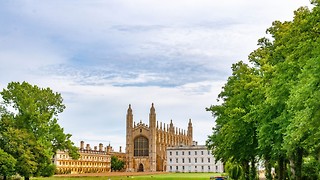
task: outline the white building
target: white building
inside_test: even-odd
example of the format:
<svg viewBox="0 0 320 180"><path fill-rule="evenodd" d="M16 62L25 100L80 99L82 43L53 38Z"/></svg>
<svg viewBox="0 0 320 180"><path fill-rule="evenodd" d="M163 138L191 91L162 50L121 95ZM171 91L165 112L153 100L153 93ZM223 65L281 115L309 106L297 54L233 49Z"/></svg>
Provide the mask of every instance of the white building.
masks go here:
<svg viewBox="0 0 320 180"><path fill-rule="evenodd" d="M167 172L219 172L223 172L223 164L221 161L215 162L215 159L211 153L211 149L209 151L205 145L199 145L195 144L191 146L185 146L167 147L166 154L167 152L167 166L166 168Z"/></svg>

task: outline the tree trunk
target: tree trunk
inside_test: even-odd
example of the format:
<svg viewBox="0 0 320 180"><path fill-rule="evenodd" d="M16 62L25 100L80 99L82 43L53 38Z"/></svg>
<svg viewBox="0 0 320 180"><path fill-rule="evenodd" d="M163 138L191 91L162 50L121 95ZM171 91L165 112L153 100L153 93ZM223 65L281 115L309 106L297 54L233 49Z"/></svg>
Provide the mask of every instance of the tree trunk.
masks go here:
<svg viewBox="0 0 320 180"><path fill-rule="evenodd" d="M255 180L256 178L256 172L255 159L253 156L251 159L250 175L250 179Z"/></svg>
<svg viewBox="0 0 320 180"><path fill-rule="evenodd" d="M278 172L277 176L278 174L278 179L281 180L285 180L285 174L284 176L285 166L285 160L283 156L280 156L278 160L278 165L279 167Z"/></svg>
<svg viewBox="0 0 320 180"><path fill-rule="evenodd" d="M302 161L303 153L303 149L299 147L297 150L296 159L296 167L295 165L296 169L295 171L296 173L296 178L297 180L301 180L302 178Z"/></svg>
<svg viewBox="0 0 320 180"><path fill-rule="evenodd" d="M294 160L292 159L290 159L290 167L291 175L291 179L294 179L292 180L296 179L295 166Z"/></svg>
<svg viewBox="0 0 320 180"><path fill-rule="evenodd" d="M292 174L291 179L296 180L301 180L302 178L302 163L303 153L303 149L299 147L295 150L297 151L293 154L293 156L290 161L290 165L291 173Z"/></svg>
<svg viewBox="0 0 320 180"><path fill-rule="evenodd" d="M251 179L250 178L249 161L248 163L248 161L244 161L242 164L242 166L244 174L244 178L247 180Z"/></svg>
<svg viewBox="0 0 320 180"><path fill-rule="evenodd" d="M265 176L267 180L272 180L271 168L273 168L271 166L270 159L267 155L265 158L265 164L264 162L265 170Z"/></svg>
<svg viewBox="0 0 320 180"><path fill-rule="evenodd" d="M7 176L5 174L3 177L3 180L6 180L7 178Z"/></svg>
<svg viewBox="0 0 320 180"><path fill-rule="evenodd" d="M27 180L30 180L30 177L26 177L23 179Z"/></svg>

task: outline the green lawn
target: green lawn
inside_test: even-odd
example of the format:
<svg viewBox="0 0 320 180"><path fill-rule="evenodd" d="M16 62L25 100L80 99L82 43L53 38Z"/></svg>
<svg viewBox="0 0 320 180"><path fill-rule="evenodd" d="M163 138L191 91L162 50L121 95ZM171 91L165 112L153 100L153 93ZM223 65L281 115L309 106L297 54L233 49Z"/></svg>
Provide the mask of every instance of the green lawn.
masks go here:
<svg viewBox="0 0 320 180"><path fill-rule="evenodd" d="M102 177L60 177L40 178L31 178L34 180L110 180L130 180L128 179L135 180L172 180L191 179L204 180L208 180L213 176L219 176L222 174L212 173L169 173L167 174L157 174L153 175L133 176L128 176L130 177L125 176L121 176L107 177L108 176Z"/></svg>
<svg viewBox="0 0 320 180"><path fill-rule="evenodd" d="M141 180L154 179L170 180L187 179L191 179L208 180L213 176L220 176L220 174L210 173L171 173L169 174L161 174L157 175L139 176L134 177L131 179L137 179Z"/></svg>

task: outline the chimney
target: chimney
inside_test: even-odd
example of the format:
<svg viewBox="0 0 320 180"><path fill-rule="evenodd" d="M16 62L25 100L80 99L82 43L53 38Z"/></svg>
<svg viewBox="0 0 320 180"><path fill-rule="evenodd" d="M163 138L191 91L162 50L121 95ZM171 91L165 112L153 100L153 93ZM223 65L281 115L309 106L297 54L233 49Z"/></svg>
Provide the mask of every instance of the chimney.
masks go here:
<svg viewBox="0 0 320 180"><path fill-rule="evenodd" d="M90 144L87 144L86 146L86 150L90 150Z"/></svg>
<svg viewBox="0 0 320 180"><path fill-rule="evenodd" d="M198 144L198 142L197 141L193 141L193 146L197 146Z"/></svg>
<svg viewBox="0 0 320 180"><path fill-rule="evenodd" d="M103 144L101 142L99 145L99 151L103 151Z"/></svg>
<svg viewBox="0 0 320 180"><path fill-rule="evenodd" d="M122 151L122 147L120 145L119 150L120 154Z"/></svg>
<svg viewBox="0 0 320 180"><path fill-rule="evenodd" d="M97 151L97 146L94 146L94 150Z"/></svg>
<svg viewBox="0 0 320 180"><path fill-rule="evenodd" d="M81 141L80 144L80 150L84 150L84 141Z"/></svg>
<svg viewBox="0 0 320 180"><path fill-rule="evenodd" d="M107 147L107 152L108 154L111 153L112 147L111 148L110 143Z"/></svg>

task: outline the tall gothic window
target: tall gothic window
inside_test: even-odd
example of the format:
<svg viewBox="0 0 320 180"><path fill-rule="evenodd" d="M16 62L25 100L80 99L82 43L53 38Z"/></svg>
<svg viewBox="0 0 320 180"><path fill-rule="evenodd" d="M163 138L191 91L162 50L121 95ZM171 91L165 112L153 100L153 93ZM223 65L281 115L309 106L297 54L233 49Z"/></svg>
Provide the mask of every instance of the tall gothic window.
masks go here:
<svg viewBox="0 0 320 180"><path fill-rule="evenodd" d="M147 138L143 136L138 136L140 137L135 138L134 143L134 156L148 156L149 151L149 147L148 140Z"/></svg>

